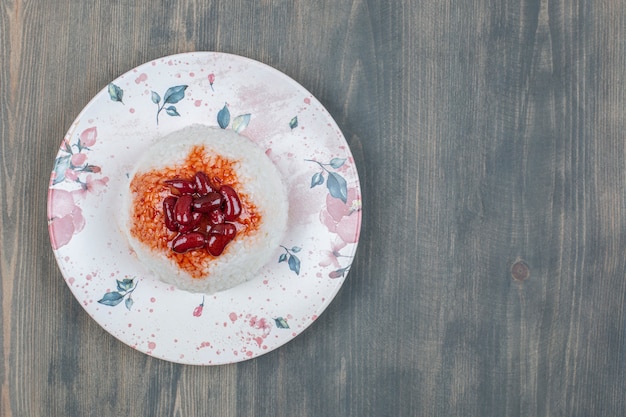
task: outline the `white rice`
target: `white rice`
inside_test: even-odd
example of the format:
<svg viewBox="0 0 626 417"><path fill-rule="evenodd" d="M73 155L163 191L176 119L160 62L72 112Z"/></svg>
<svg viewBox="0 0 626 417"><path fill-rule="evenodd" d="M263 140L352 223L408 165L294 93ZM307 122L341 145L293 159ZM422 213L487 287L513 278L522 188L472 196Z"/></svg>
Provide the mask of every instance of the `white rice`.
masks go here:
<svg viewBox="0 0 626 417"><path fill-rule="evenodd" d="M233 131L199 125L194 125L168 135L149 149L138 162L130 177L131 181L137 173L183 164L191 148L197 145L204 145L206 153L211 152L227 159L238 161L235 167L240 184L238 192L247 195L261 217L260 225L251 235L239 236L229 243L222 255L214 259L208 258L204 264L206 273L200 278L194 278L187 272L179 267L176 262L130 235L130 227L132 194L129 187L124 197L122 212L125 217L123 229L132 248L141 262L161 280L180 289L208 294L227 289L254 278L259 269L268 263L279 247L287 225L288 209L288 201L286 191L279 171L261 148L248 139Z"/></svg>

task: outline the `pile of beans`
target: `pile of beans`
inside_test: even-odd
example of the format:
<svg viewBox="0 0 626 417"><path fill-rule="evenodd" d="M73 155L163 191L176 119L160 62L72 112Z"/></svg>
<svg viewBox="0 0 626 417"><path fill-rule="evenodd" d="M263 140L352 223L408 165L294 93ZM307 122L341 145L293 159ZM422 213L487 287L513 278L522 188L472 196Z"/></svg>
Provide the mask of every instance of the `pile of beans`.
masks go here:
<svg viewBox="0 0 626 417"><path fill-rule="evenodd" d="M174 252L182 253L205 248L212 256L218 256L222 254L227 244L235 238L238 229L234 223L240 216L242 212L242 203L237 193L230 185L223 185L215 186L205 172L197 172L192 179L185 179L177 178L164 181L171 193L163 201L164 222L167 229L177 233L171 241L171 248Z"/></svg>

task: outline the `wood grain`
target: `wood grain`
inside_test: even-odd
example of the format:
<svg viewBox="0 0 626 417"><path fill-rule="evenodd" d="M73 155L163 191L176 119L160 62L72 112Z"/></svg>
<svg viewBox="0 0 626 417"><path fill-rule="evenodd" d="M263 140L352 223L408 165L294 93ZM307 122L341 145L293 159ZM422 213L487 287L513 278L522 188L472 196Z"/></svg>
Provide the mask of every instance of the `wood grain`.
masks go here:
<svg viewBox="0 0 626 417"><path fill-rule="evenodd" d="M192 416L196 415L353 416L620 416L626 408L626 279L625 133L626 129L626 2L619 0L404 1L393 3L369 0L144 2L59 0L52 2L0 0L0 315L0 416ZM49 245L46 218L46 195L52 162L64 134L80 110L108 81L152 58L194 50L213 50L238 54L262 61L288 74L317 96L340 125L356 157L364 198L362 239L347 282L326 312L297 339L259 359L221 367L194 367L168 363L142 354L117 341L88 317L64 284Z"/></svg>

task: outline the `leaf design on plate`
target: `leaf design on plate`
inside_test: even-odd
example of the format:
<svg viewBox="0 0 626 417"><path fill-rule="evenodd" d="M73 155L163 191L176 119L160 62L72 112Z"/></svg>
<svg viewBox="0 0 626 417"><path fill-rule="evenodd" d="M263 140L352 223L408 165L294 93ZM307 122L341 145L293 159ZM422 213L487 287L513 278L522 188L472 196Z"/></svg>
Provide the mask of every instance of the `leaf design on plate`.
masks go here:
<svg viewBox="0 0 626 417"><path fill-rule="evenodd" d="M292 118L289 123L289 126L292 130L298 126L298 120L297 116L296 116Z"/></svg>
<svg viewBox="0 0 626 417"><path fill-rule="evenodd" d="M114 291L113 292L109 292L105 293L102 299L98 300L98 303L109 306L115 306L119 304L123 299L124 297L120 292Z"/></svg>
<svg viewBox="0 0 626 417"><path fill-rule="evenodd" d="M230 123L230 112L226 103L223 108L218 112L217 116L217 120L218 124L222 129L226 129Z"/></svg>
<svg viewBox="0 0 626 417"><path fill-rule="evenodd" d="M180 116L180 115L177 111L176 107L174 106L170 106L165 109L167 114L171 116Z"/></svg>
<svg viewBox="0 0 626 417"><path fill-rule="evenodd" d="M324 178L322 173L320 172L318 172L313 175L311 180L311 184L310 188L320 185L324 183Z"/></svg>
<svg viewBox="0 0 626 417"><path fill-rule="evenodd" d="M65 171L69 168L71 160L71 155L66 155L61 157L56 158L55 161L53 170L55 174L55 177L52 184L57 184L63 182L65 179Z"/></svg>
<svg viewBox="0 0 626 417"><path fill-rule="evenodd" d="M329 192L332 197L339 199L345 203L347 203L348 191L347 183L343 176L336 172L331 171L326 167L330 167L333 169L337 169L343 166L347 159L345 158L339 158L338 157L331 159L330 163L323 163L313 159L305 159L305 161L315 163L323 170L313 175L310 188L323 184L324 179L323 175L325 171L328 175L326 180L326 184Z"/></svg>
<svg viewBox="0 0 626 417"><path fill-rule="evenodd" d="M131 279L123 279L122 281L118 280L116 280L117 286L118 291L120 291L124 292L130 290L133 286L133 280Z"/></svg>
<svg viewBox="0 0 626 417"><path fill-rule="evenodd" d="M108 92L111 100L115 102L119 102L123 104L123 89L122 89L118 86L112 83L111 82L108 86Z"/></svg>
<svg viewBox="0 0 626 417"><path fill-rule="evenodd" d="M281 254L279 258L279 263L287 261L290 270L296 273L296 275L299 275L301 264L300 260L294 253L301 252L302 248L297 246L293 246L290 250L286 247L281 245L285 252Z"/></svg>
<svg viewBox="0 0 626 417"><path fill-rule="evenodd" d="M300 259L296 256L292 254L292 255L289 256L288 261L289 268L297 274L295 275L299 275L300 269Z"/></svg>
<svg viewBox="0 0 626 417"><path fill-rule="evenodd" d="M287 321L282 317L278 317L274 319L277 328L282 329L288 329L290 328Z"/></svg>
<svg viewBox="0 0 626 417"><path fill-rule="evenodd" d="M244 114L238 116L234 118L232 125L232 129L236 132L238 133L245 129L249 123L251 118L251 114Z"/></svg>
<svg viewBox="0 0 626 417"><path fill-rule="evenodd" d="M134 301L131 297L132 292L137 288L137 284L134 278L130 279L126 278L122 280L116 280L117 291L111 291L107 292L103 295L102 299L98 300L98 303L108 306L113 307L119 304L125 299L125 305L128 310L130 310L134 303Z"/></svg>
<svg viewBox="0 0 626 417"><path fill-rule="evenodd" d="M328 172L327 187L331 196L339 199L345 203L347 203L347 183L345 179L339 174L334 172Z"/></svg>
<svg viewBox="0 0 626 417"><path fill-rule="evenodd" d="M69 141L65 140L64 139L62 150L70 154L73 152L70 144Z"/></svg>
<svg viewBox="0 0 626 417"><path fill-rule="evenodd" d="M170 116L180 116L180 115L175 106L169 106L165 109L165 104L173 104L177 103L183 99L185 94L185 90L187 89L188 85L177 85L179 86L174 86L167 89L163 97L163 101L161 104L161 97L155 91L151 91L151 99L153 103L157 104L158 107L156 117L156 122L158 126L159 120L159 115L163 109Z"/></svg>
<svg viewBox="0 0 626 417"><path fill-rule="evenodd" d="M184 98L185 89L189 86L185 85L177 85L179 86L169 87L164 96L164 104L166 103L173 104L177 103Z"/></svg>
<svg viewBox="0 0 626 417"><path fill-rule="evenodd" d="M345 161L346 163L346 158L332 158L329 164L332 168L337 169L344 165Z"/></svg>

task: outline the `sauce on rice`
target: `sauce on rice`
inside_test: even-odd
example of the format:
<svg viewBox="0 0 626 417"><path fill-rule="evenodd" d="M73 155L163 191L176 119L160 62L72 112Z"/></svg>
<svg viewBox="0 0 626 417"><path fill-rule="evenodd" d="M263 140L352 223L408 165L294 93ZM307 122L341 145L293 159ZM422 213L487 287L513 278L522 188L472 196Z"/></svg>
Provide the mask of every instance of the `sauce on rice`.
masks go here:
<svg viewBox="0 0 626 417"><path fill-rule="evenodd" d="M171 250L170 242L176 233L169 230L165 227L162 203L169 190L164 181L169 179L193 177L196 172L202 171L208 174L212 181L217 184L227 184L238 190L242 188L236 173L236 167L237 161L227 159L221 156L208 153L202 145L197 145L192 147L183 164L137 173L129 184L132 197L130 231L131 235L155 251L161 253L176 263L178 267L186 272L193 278L198 279L207 276L207 260L216 259L205 250L201 250L184 253L177 253ZM262 219L255 205L245 193L238 192L243 210L239 218L234 222L237 228L237 234L234 240L243 239L257 231Z"/></svg>

